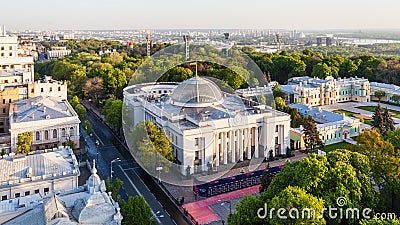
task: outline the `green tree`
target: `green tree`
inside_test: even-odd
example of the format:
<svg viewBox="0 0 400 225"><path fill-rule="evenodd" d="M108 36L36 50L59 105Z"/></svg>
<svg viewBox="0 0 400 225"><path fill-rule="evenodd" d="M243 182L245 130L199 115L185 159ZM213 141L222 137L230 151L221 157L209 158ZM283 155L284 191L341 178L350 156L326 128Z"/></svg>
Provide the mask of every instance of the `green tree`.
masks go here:
<svg viewBox="0 0 400 225"><path fill-rule="evenodd" d="M75 108L79 103L80 105L80 102L78 96L74 95L70 101L69 101L72 107Z"/></svg>
<svg viewBox="0 0 400 225"><path fill-rule="evenodd" d="M400 221L397 219L391 219L387 220L374 218L375 219L366 220L362 220L360 221L360 225L400 225Z"/></svg>
<svg viewBox="0 0 400 225"><path fill-rule="evenodd" d="M165 171L168 171L170 166L171 166L171 162L175 160L173 153L173 151L169 137L165 135L164 131L159 129L156 124L150 121L146 120L138 123L133 131L130 136L131 138L131 144L133 151L132 153L136 155L140 160L141 165L149 169L154 170L158 166L163 166ZM159 153L162 157L157 156Z"/></svg>
<svg viewBox="0 0 400 225"><path fill-rule="evenodd" d="M285 100L284 100L280 97L276 97L275 100L276 109L282 111L286 105Z"/></svg>
<svg viewBox="0 0 400 225"><path fill-rule="evenodd" d="M150 206L148 205L143 196L129 196L127 203L123 200L120 201L121 213L123 217L122 224L125 225L155 225L157 224L152 215Z"/></svg>
<svg viewBox="0 0 400 225"><path fill-rule="evenodd" d="M392 117L388 109L388 107L386 107L384 111L382 116L383 116L384 121L385 133L388 131L394 131L395 129L395 125Z"/></svg>
<svg viewBox="0 0 400 225"><path fill-rule="evenodd" d="M319 136L320 135L318 131L315 123L312 117L310 116L308 116L305 123L304 122L303 129L304 135L303 137L306 150L307 153L311 153L316 151L318 149L322 149L323 147L323 143Z"/></svg>
<svg viewBox="0 0 400 225"><path fill-rule="evenodd" d="M237 225L260 225L264 224L264 221L256 215L258 209L264 207L264 204L260 198L252 195L246 195L235 205L236 211L236 213L229 214L228 219L228 224Z"/></svg>
<svg viewBox="0 0 400 225"><path fill-rule="evenodd" d="M31 150L32 140L33 136L33 132L23 132L25 133L18 134L18 138L17 147L16 151L19 153L26 154L30 152Z"/></svg>
<svg viewBox="0 0 400 225"><path fill-rule="evenodd" d="M106 122L114 129L112 130L119 132L122 127L122 109L123 103L122 101L118 99L111 98L106 101L102 113L105 117Z"/></svg>
<svg viewBox="0 0 400 225"><path fill-rule="evenodd" d="M274 177L274 175L271 170L269 163L268 164L266 170L264 173L261 181L260 192L261 193L266 191L268 187L271 183Z"/></svg>
<svg viewBox="0 0 400 225"><path fill-rule="evenodd" d="M380 103L381 99L382 98L386 96L386 92L382 90L378 90L374 92L374 95L377 99L378 97L378 103Z"/></svg>
<svg viewBox="0 0 400 225"><path fill-rule="evenodd" d="M393 99L391 100L397 104L399 104L400 102L400 95L398 95L394 94L395 95L392 95L391 99Z"/></svg>
<svg viewBox="0 0 400 225"><path fill-rule="evenodd" d="M265 95L262 93L261 92L259 99L260 99L260 103L264 105L267 103Z"/></svg>
<svg viewBox="0 0 400 225"><path fill-rule="evenodd" d="M92 124L87 120L85 120L82 125L84 129L84 131L88 134L92 133Z"/></svg>
<svg viewBox="0 0 400 225"><path fill-rule="evenodd" d="M278 84L276 84L273 88L273 94L274 98L279 97L284 98L285 93L282 91Z"/></svg>
<svg viewBox="0 0 400 225"><path fill-rule="evenodd" d="M305 74L304 73L306 68L306 64L298 58L296 56L286 55L281 55L274 57L272 60L272 64L270 69L271 75L273 80L280 82L278 83L283 83L287 81L290 77L300 76Z"/></svg>
<svg viewBox="0 0 400 225"><path fill-rule="evenodd" d="M324 207L324 201L320 198L314 197L313 195L309 194L303 189L298 187L294 187L288 186L279 195L274 197L271 201L270 207L277 209L287 209L280 215L286 216L287 219L278 218L278 216L275 212L272 219L270 222L271 224L284 225L288 224L293 225L300 225L307 224L322 225L327 224L325 220L321 215L322 211ZM292 218L289 216L293 214L295 218ZM289 213L291 209L298 209L297 210L292 210L290 214ZM313 210L306 211L311 208ZM296 219L296 212L298 215Z"/></svg>
<svg viewBox="0 0 400 225"><path fill-rule="evenodd" d="M120 190L123 185L123 181L117 177L112 183L110 177L109 177L105 180L106 186L106 192L111 192L112 197L115 201L119 200L119 196L117 199L117 194L119 190Z"/></svg>
<svg viewBox="0 0 400 225"><path fill-rule="evenodd" d="M314 66L313 70L311 75L314 77L318 77L319 78L324 79L328 76L331 76L332 70L331 72L331 67L329 67L326 63L322 63L322 62Z"/></svg>
<svg viewBox="0 0 400 225"><path fill-rule="evenodd" d="M375 112L373 113L372 118L373 122L372 127L378 129L381 134L384 134L385 132L385 118L383 117L382 110L380 106L380 104L378 101L378 105L375 109Z"/></svg>
<svg viewBox="0 0 400 225"><path fill-rule="evenodd" d="M74 108L76 112L77 113L80 120L83 121L86 119L86 108L81 104L77 104Z"/></svg>

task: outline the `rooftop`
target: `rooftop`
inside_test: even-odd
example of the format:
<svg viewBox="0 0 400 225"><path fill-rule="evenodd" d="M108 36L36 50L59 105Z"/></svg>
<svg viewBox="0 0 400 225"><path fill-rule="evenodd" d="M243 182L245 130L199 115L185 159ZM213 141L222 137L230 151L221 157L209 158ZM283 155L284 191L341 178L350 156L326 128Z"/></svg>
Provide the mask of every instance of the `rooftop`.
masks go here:
<svg viewBox="0 0 400 225"><path fill-rule="evenodd" d="M36 97L20 101L11 105L9 114L12 118L9 123L28 122L43 120L54 119L77 116L76 112L72 108L68 102L64 99L48 96L45 97L41 96Z"/></svg>
<svg viewBox="0 0 400 225"><path fill-rule="evenodd" d="M42 179L51 179L57 176L79 175L79 169L77 160L70 147L62 147L51 149L53 150L38 151L34 154L26 155L16 155L12 153L0 160L0 166L1 170L0 177L0 186L6 185L10 185L24 181L32 181Z"/></svg>

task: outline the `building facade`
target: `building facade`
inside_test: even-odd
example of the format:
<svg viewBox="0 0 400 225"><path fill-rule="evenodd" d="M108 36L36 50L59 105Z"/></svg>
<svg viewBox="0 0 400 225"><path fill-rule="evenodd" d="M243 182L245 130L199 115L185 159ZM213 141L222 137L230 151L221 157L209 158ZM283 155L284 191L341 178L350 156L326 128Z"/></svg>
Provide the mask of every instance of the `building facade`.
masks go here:
<svg viewBox="0 0 400 225"><path fill-rule="evenodd" d="M306 116L312 116L316 124L317 129L320 135L320 138L325 145L337 143L354 136L358 136L360 133L360 126L361 124L359 119L351 118L344 115L335 113L301 104L292 104L288 106L296 109L301 115ZM291 140L291 145L292 149L304 149L304 136L303 127L298 128L292 128L290 132Z"/></svg>
<svg viewBox="0 0 400 225"><path fill-rule="evenodd" d="M75 143L76 147L79 147L79 125L80 121L77 114L67 100L58 97L44 96L39 96L11 104L9 114L11 142L11 151L16 151L18 140L18 134L30 131L35 135L33 137L32 150L37 150L51 148L60 146L71 140Z"/></svg>
<svg viewBox="0 0 400 225"><path fill-rule="evenodd" d="M52 47L50 51L47 52L47 58L50 59L59 59L70 54L71 52L71 50L69 50L65 47Z"/></svg>
<svg viewBox="0 0 400 225"><path fill-rule="evenodd" d="M188 169L192 172L207 171L207 164L212 163L217 167L223 164L233 163L254 158L261 158L286 154L287 148L290 143L289 133L290 125L290 116L264 105L238 97L238 96L222 92L214 82L205 78L195 77L180 83L141 84L128 87L124 89L124 101L129 109L128 116L132 122L132 128L141 121L148 120L155 122L171 138L175 156L182 174L186 174Z"/></svg>
<svg viewBox="0 0 400 225"><path fill-rule="evenodd" d="M329 76L324 80L318 78L302 77L294 77L289 79L287 85L280 85L280 87L286 95L285 99L288 104L302 104L310 106L316 106L329 105L341 102L351 101L362 102L369 102L371 91L369 82L367 79L355 77L353 78L341 78L335 79Z"/></svg>
<svg viewBox="0 0 400 225"><path fill-rule="evenodd" d="M23 225L28 224L41 224L46 225L55 224L76 225L81 224L114 225L120 225L123 218L120 212L120 208L118 203L112 199L111 194L106 192L105 182L100 179L94 166L91 175L84 186L58 191L52 191L48 194L43 196L39 193L20 197L5 201L0 201L0 223L3 224Z"/></svg>
<svg viewBox="0 0 400 225"><path fill-rule="evenodd" d="M77 160L71 149L68 147L60 147L44 151L37 151L36 153L27 155L15 155L14 153L4 156L0 160L0 168L2 168L2 172L0 174L0 191L1 201L36 194L40 194L41 196L45 196L55 191L59 191L73 189L78 187L78 178L80 174Z"/></svg>

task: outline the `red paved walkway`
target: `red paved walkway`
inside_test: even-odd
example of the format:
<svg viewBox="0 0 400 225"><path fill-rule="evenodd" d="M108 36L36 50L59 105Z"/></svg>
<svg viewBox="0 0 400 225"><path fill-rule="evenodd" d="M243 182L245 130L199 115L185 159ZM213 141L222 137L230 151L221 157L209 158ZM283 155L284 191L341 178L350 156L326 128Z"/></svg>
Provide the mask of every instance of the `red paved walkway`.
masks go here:
<svg viewBox="0 0 400 225"><path fill-rule="evenodd" d="M259 185L251 187L231 192L215 196L202 200L185 204L183 206L194 219L200 224L207 224L216 221L220 220L220 217L213 211L208 207L219 202L217 201L225 201L233 199L241 198L242 196L247 195L254 194L259 192Z"/></svg>

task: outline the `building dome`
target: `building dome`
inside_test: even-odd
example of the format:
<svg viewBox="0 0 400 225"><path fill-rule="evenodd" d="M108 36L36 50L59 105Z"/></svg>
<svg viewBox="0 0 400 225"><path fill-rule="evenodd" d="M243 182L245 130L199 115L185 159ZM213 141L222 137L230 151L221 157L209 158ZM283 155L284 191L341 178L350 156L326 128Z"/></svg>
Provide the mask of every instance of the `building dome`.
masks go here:
<svg viewBox="0 0 400 225"><path fill-rule="evenodd" d="M183 82L176 87L171 95L171 103L178 106L191 107L206 107L214 105L220 105L224 100L220 88L214 83L210 80L205 78L195 77Z"/></svg>

